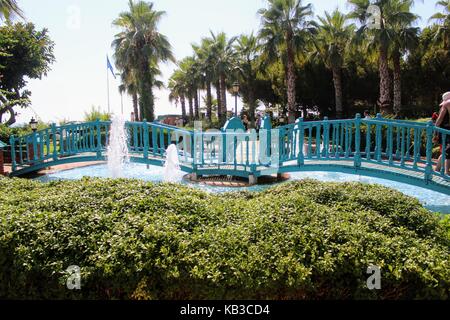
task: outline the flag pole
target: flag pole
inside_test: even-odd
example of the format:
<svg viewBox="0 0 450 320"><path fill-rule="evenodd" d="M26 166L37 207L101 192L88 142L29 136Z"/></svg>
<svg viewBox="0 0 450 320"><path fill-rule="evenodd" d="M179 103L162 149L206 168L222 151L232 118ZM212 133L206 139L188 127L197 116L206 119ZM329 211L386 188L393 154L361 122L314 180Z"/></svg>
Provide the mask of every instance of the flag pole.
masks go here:
<svg viewBox="0 0 450 320"><path fill-rule="evenodd" d="M106 70L107 72L107 102L108 110L108 114L110 114L110 98L109 81L109 73L108 66Z"/></svg>
<svg viewBox="0 0 450 320"><path fill-rule="evenodd" d="M121 112L122 116L124 112L123 99L123 92L121 92Z"/></svg>

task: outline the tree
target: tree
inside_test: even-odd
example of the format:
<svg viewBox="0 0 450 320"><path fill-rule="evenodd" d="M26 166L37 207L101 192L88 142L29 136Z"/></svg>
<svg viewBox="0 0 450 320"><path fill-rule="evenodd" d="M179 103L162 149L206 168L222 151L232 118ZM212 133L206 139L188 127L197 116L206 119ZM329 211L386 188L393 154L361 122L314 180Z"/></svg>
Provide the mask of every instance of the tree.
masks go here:
<svg viewBox="0 0 450 320"><path fill-rule="evenodd" d="M169 98L169 102L175 102L176 106L180 101L182 113L182 117L183 121L187 121L186 106L186 97L188 94L189 89L186 80L185 74L182 70L178 69L174 71L174 72L170 78L169 81L168 87L170 91Z"/></svg>
<svg viewBox="0 0 450 320"><path fill-rule="evenodd" d="M184 77L184 81L186 88L186 96L188 100L189 108L189 120L193 121L197 119L198 111L198 99L197 90L199 85L198 83L197 72L195 64L195 59L192 55L183 59L179 62L179 66L182 72Z"/></svg>
<svg viewBox="0 0 450 320"><path fill-rule="evenodd" d="M138 100L138 86L136 76L132 69L127 67L123 67L121 75L121 84L119 87L119 91L121 94L125 93L129 94L132 98L133 107L133 111L136 119L142 121L142 116L139 111Z"/></svg>
<svg viewBox="0 0 450 320"><path fill-rule="evenodd" d="M219 102L218 111L218 117L221 124L225 123L227 112L227 104L226 97L228 76L232 73L235 65L235 53L233 49L233 45L236 40L236 36L228 39L225 33L221 32L216 35L211 32L211 53L214 57L215 60L214 65L216 80L217 98Z"/></svg>
<svg viewBox="0 0 450 320"><path fill-rule="evenodd" d="M16 15L22 18L24 18L23 12L22 11L17 4L17 0L0 0L0 20L9 20Z"/></svg>
<svg viewBox="0 0 450 320"><path fill-rule="evenodd" d="M438 12L433 15L430 19L430 21L436 21L439 26L437 30L435 39L438 41L442 41L444 49L448 49L450 44L450 0L441 0L436 3L436 5L442 8L444 12Z"/></svg>
<svg viewBox="0 0 450 320"><path fill-rule="evenodd" d="M448 91L450 80L450 54L449 50L443 49L443 42L437 42L435 36L439 26L435 24L423 29L419 37L419 44L408 55L404 64L402 80L404 89L409 93L403 96L403 114L412 117L421 117L428 116L434 111L438 111L437 107L441 101L442 97L442 93Z"/></svg>
<svg viewBox="0 0 450 320"><path fill-rule="evenodd" d="M410 26L418 19L418 16L410 12L413 2L414 1L400 1L392 1L392 11L401 14L397 14L397 19L393 18L391 27L393 31L392 51L393 73L393 91L394 95L393 104L393 110L396 115L400 114L402 110L402 92L401 69L401 63L402 57L409 51L415 48L418 44L418 40L419 28Z"/></svg>
<svg viewBox="0 0 450 320"><path fill-rule="evenodd" d="M23 24L23 23L12 24L8 22L5 26L0 27L0 122L4 122L8 125L13 125L16 121L14 107L27 107L30 103L31 92L25 89L27 83L27 79L40 79L50 71L50 66L55 60L53 52L54 44L49 37L47 28L38 32L32 23ZM7 113L9 117L5 119Z"/></svg>
<svg viewBox="0 0 450 320"><path fill-rule="evenodd" d="M258 40L252 32L250 35L242 35L237 39L237 43L234 48L236 52L236 59L237 67L241 80L239 81L244 98L244 102L248 105L251 127L255 127L255 112L257 105L257 101L255 97L255 82L257 78L257 74L259 54Z"/></svg>
<svg viewBox="0 0 450 320"><path fill-rule="evenodd" d="M206 90L206 115L207 119L211 124L212 118L212 108L213 104L212 89L212 84L216 76L215 71L215 61L216 61L212 47L213 43L212 39L208 38L203 38L200 45L193 44L192 46L196 56L197 56L199 63L198 65L200 77L202 77L202 81Z"/></svg>
<svg viewBox="0 0 450 320"><path fill-rule="evenodd" d="M347 17L336 9L332 14L325 12L325 17L319 17L320 25L318 29L318 34L314 41L315 52L329 69L332 71L335 96L335 108L336 116L340 119L343 115L343 96L342 73L346 52L350 44L354 31L354 24L346 24Z"/></svg>
<svg viewBox="0 0 450 320"><path fill-rule="evenodd" d="M348 16L361 22L361 26L357 33L358 36L365 36L370 43L371 47L377 49L379 54L379 66L380 86L379 105L382 113L392 113L391 82L389 71L389 50L395 42L396 36L396 29L399 26L407 26L409 22L414 21L413 14L409 11L412 1L408 0L348 0L354 10ZM375 18L376 24L369 17ZM372 11L373 7L377 11Z"/></svg>
<svg viewBox="0 0 450 320"><path fill-rule="evenodd" d="M158 25L162 17L165 13L162 11L157 11L153 9L153 3L148 3L144 1L135 2L131 0L129 2L129 11L121 13L118 18L112 24L122 29L121 33L116 34L115 39L112 44L115 50L115 55L121 60L117 67L126 67L132 70L135 74L137 81L139 97L139 103L142 114L148 121L154 121L154 103L153 86L156 84L155 79L158 64L161 62L174 61L170 43L167 38L158 31Z"/></svg>
<svg viewBox="0 0 450 320"><path fill-rule="evenodd" d="M259 33L259 37L263 42L263 48L267 59L272 62L279 59L283 61L285 72L287 87L287 97L289 116L289 123L295 122L295 114L297 110L296 99L296 91L295 84L296 80L295 71L295 55L304 48L307 41L314 30L314 23L306 19L313 15L311 4L303 5L303 0L268 0L269 4L269 9L260 9L258 12L262 19L262 28Z"/></svg>

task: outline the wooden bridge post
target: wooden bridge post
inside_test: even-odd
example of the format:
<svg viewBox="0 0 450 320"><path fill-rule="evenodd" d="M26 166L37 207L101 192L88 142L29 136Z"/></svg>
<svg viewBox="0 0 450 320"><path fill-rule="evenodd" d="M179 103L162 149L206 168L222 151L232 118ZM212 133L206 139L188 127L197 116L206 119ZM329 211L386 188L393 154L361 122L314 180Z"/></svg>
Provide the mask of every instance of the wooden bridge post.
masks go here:
<svg viewBox="0 0 450 320"><path fill-rule="evenodd" d="M32 146L29 147L32 147L32 155L29 157L33 158L34 161L37 161L39 156L37 146L37 136L36 132L33 132L32 135Z"/></svg>
<svg viewBox="0 0 450 320"><path fill-rule="evenodd" d="M254 174L250 174L249 177L249 186L252 186L257 184L257 180L258 180L256 176Z"/></svg>
<svg viewBox="0 0 450 320"><path fill-rule="evenodd" d="M100 121L98 118L95 123L95 125L97 129L97 158L101 158L101 153L102 149L101 142L101 130Z"/></svg>
<svg viewBox="0 0 450 320"><path fill-rule="evenodd" d="M432 165L432 156L433 142L432 144L433 127L434 125L432 121L427 122L426 132L426 136L427 140L426 141L426 160L425 177L425 181L428 185L428 183L432 178L432 174L433 170Z"/></svg>
<svg viewBox="0 0 450 320"><path fill-rule="evenodd" d="M157 134L157 128L156 126L152 126L152 143L153 155L156 156L158 151ZM145 119L142 121L145 123L148 121Z"/></svg>
<svg viewBox="0 0 450 320"><path fill-rule="evenodd" d="M382 150L382 130L381 124L377 122L376 127L376 136L375 140L376 142L375 159L379 162L381 162ZM381 121L382 120L382 116L381 113L378 113L376 117L376 119Z"/></svg>
<svg viewBox="0 0 450 320"><path fill-rule="evenodd" d="M144 138L144 141L143 156L146 161L148 159L149 147L149 128L146 119L143 119ZM152 132L153 134L153 129Z"/></svg>
<svg viewBox="0 0 450 320"><path fill-rule="evenodd" d="M52 135L53 139L53 160L56 161L57 161L58 157L57 152L57 148L56 133L57 135L56 124L54 123L52 123L51 126Z"/></svg>
<svg viewBox="0 0 450 320"><path fill-rule="evenodd" d="M387 141L388 139L387 146L387 150L386 152L388 156L389 161L389 165L393 165L393 126L394 125L390 124L388 126Z"/></svg>
<svg viewBox="0 0 450 320"><path fill-rule="evenodd" d="M16 169L17 163L16 165L16 160L15 143L15 139L14 135L11 135L10 137L11 155L11 163L12 171L13 173Z"/></svg>
<svg viewBox="0 0 450 320"><path fill-rule="evenodd" d="M357 113L359 114L356 114L355 125L356 129L355 130L355 148L354 161L354 165L356 168L361 167L361 118L361 114Z"/></svg>
<svg viewBox="0 0 450 320"><path fill-rule="evenodd" d="M304 165L304 155L303 151L304 141L304 135L303 118L299 118L297 121L299 133L299 149L297 161L299 167L300 166ZM292 136L291 139L293 138Z"/></svg>
<svg viewBox="0 0 450 320"><path fill-rule="evenodd" d="M330 125L328 121L328 117L324 117L323 124L324 122L324 143L325 159L328 159L329 155L329 127Z"/></svg>

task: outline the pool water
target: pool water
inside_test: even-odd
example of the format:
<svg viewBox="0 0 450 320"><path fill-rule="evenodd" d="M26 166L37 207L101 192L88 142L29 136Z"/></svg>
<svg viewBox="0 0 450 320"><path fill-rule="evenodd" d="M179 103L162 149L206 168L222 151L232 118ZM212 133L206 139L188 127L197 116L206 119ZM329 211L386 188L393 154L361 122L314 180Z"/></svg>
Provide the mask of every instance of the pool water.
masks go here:
<svg viewBox="0 0 450 320"><path fill-rule="evenodd" d="M329 172L315 171L313 172L296 172L290 173L291 178L290 181L308 178L313 178L320 181L329 182L358 182L372 184L378 184L395 189L405 194L416 198L427 208L432 211L450 214L450 196L445 194L414 186L389 180L372 177L367 177L358 175L335 172ZM104 178L109 177L109 172L106 164L95 165L60 171L43 176L35 179L45 182L56 180L78 180L86 176L93 177ZM145 180L143 181L159 182L163 181L162 168L155 166L148 166L141 164L130 163L125 166L123 176L127 178ZM209 192L220 193L235 191L263 191L273 185L258 185L247 187L232 187L212 186L181 181L181 183Z"/></svg>

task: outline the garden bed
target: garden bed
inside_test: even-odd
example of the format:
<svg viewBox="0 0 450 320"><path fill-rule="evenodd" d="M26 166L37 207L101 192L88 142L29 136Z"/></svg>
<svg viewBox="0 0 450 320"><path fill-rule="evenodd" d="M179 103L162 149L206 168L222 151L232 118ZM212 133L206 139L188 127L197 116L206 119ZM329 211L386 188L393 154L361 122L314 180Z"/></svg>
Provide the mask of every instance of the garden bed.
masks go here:
<svg viewBox="0 0 450 320"><path fill-rule="evenodd" d="M418 201L388 188L354 183L322 183L310 180L287 183L259 193L237 193L214 195L180 185L146 183L141 181L90 179L44 183L22 179L4 179L0 180L2 196L0 203L0 298L77 299L341 299L368 298L372 299L449 298L450 282L450 243L448 218L444 220L423 208ZM65 270L72 265L81 267L81 290L68 290L65 284L69 275ZM367 267L374 264L381 268L381 290L367 289Z"/></svg>

